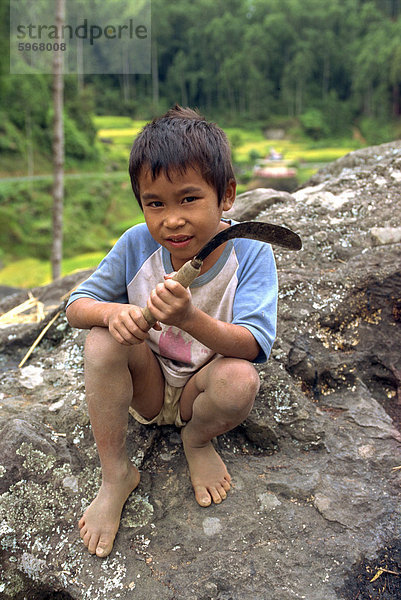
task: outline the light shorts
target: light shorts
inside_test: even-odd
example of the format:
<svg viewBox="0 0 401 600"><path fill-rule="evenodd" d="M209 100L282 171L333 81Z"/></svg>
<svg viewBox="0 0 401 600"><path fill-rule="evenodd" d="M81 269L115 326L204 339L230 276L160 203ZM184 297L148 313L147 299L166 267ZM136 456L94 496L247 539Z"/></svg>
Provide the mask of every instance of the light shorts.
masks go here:
<svg viewBox="0 0 401 600"><path fill-rule="evenodd" d="M182 421L180 413L180 405L179 403L183 389L183 387L175 387L165 382L164 397L164 402L160 412L157 416L150 420L148 420L143 417L133 408L129 407L130 414L139 422L145 425L157 424L158 425L174 425L177 427L181 427L185 426L186 422Z"/></svg>

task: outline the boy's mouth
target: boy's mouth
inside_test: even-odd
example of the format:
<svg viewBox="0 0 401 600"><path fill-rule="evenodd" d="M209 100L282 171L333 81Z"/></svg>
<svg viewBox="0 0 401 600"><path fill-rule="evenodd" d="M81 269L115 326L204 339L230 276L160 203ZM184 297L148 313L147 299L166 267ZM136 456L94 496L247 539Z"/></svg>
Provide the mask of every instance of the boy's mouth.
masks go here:
<svg viewBox="0 0 401 600"><path fill-rule="evenodd" d="M190 242L193 238L193 236L190 236L180 235L178 236L172 236L168 237L166 241L173 246L178 248L179 247L184 247L190 243Z"/></svg>

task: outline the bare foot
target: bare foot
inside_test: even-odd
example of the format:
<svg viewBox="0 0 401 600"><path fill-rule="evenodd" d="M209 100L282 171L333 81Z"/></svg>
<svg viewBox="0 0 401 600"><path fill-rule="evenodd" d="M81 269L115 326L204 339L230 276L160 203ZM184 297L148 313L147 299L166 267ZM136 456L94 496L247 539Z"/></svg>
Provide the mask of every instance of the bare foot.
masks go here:
<svg viewBox="0 0 401 600"><path fill-rule="evenodd" d="M200 506L204 507L209 506L212 502L219 504L225 499L230 488L230 484L231 478L224 463L214 448L211 441L201 446L194 444L191 440L191 433L188 425L182 429L181 434L185 453L189 467L192 485L193 485L196 500Z"/></svg>
<svg viewBox="0 0 401 600"><path fill-rule="evenodd" d="M115 537L118 530L123 507L129 495L138 485L140 478L139 472L133 464L129 462L129 467L125 476L114 482L103 482L95 499L86 510L79 522L80 536L91 554L95 554L100 557L105 557L109 555L112 549Z"/></svg>

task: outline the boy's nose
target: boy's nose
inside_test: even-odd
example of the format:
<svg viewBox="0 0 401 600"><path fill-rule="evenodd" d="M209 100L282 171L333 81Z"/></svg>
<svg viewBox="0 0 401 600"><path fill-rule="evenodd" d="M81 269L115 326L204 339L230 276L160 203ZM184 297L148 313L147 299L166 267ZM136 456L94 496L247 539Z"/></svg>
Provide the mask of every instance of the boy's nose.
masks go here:
<svg viewBox="0 0 401 600"><path fill-rule="evenodd" d="M166 228L171 229L175 229L181 227L185 224L185 220L182 215L179 211L169 211L167 215L165 215L164 224Z"/></svg>

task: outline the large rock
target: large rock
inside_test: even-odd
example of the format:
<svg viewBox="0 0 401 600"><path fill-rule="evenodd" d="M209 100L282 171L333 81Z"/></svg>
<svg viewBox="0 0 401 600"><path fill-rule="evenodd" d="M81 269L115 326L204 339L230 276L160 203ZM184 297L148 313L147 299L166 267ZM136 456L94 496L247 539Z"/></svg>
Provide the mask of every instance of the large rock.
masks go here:
<svg viewBox="0 0 401 600"><path fill-rule="evenodd" d="M113 553L105 560L90 556L79 539L76 521L97 490L100 472L84 399L82 353L85 333L68 328L63 312L22 370L15 367L35 332L20 326L1 331L5 361L0 399L0 596L6 600L57 598L80 600L168 599L203 600L336 600L356 597L354 575L356 567L380 598L381 581L362 565L383 555L382 548L395 548L400 532L399 488L401 475L400 429L401 395L401 304L400 243L377 242L376 228L397 228L400 211L401 142L352 153L315 176L310 185L290 196L261 191L238 198L244 216L287 225L301 234L305 248L299 253L276 249L280 283L278 338L268 364L258 367L262 385L253 411L244 424L216 441L233 477L234 487L225 503L202 510L194 501L178 432L172 427L146 428L130 420L129 452L142 471L142 482L127 502ZM385 598L401 598L393 579L394 595Z"/></svg>

